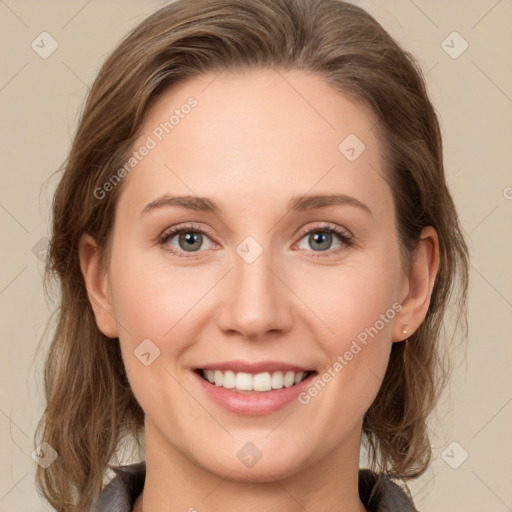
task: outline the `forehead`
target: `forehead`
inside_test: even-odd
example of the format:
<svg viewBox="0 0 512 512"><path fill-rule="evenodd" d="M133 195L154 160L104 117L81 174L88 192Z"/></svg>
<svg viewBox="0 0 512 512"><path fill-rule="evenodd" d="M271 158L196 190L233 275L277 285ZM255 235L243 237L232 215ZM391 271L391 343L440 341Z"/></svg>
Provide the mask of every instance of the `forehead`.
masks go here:
<svg viewBox="0 0 512 512"><path fill-rule="evenodd" d="M173 87L161 95L147 113L138 138L131 150L137 151L146 145L145 156L139 158L125 179L121 201L142 208L157 195L172 193L215 197L221 202L232 202L235 207L261 204L262 197L268 201L277 200L286 192L286 198L309 192L341 192L356 195L361 199L381 202L383 208L390 197L386 182L382 178L382 160L375 129L376 120L370 109L340 93L320 77L297 70L285 71L262 69L237 72L208 73Z"/></svg>

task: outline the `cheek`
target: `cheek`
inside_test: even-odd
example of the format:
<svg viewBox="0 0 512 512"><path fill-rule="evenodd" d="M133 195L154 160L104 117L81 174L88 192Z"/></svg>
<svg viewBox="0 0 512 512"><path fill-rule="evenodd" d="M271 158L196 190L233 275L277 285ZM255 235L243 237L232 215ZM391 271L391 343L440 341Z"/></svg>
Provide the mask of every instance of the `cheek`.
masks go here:
<svg viewBox="0 0 512 512"><path fill-rule="evenodd" d="M322 340L322 348L325 355L325 364L318 376L319 383L309 388L303 398L303 403L324 403L323 411L318 418L320 426L323 421L337 426L335 431L340 431L347 425L356 425L376 397L386 370L392 343L392 325L401 306L397 301L401 272L397 251L388 255L377 253L348 267L330 268L324 274L316 273L314 281L316 286L309 288L309 293L304 292L308 306L316 312L328 330Z"/></svg>
<svg viewBox="0 0 512 512"><path fill-rule="evenodd" d="M330 353L349 348L345 345L357 337L364 338L369 328L373 334L375 326L383 337L390 336L391 326L396 315L396 302L398 295L401 273L398 258L390 257L381 257L377 255L373 258L362 258L344 266L323 268L308 272L310 278L306 281L298 275L294 287L306 306L316 314L317 320L326 332L324 340Z"/></svg>
<svg viewBox="0 0 512 512"><path fill-rule="evenodd" d="M181 356L190 345L194 337L191 327L193 317L201 310L199 302L211 286L207 277L203 273L195 272L191 269L171 267L160 261L156 262L132 249L131 252L119 249L112 252L111 269L112 299L119 335L122 356L128 379L134 395L146 414L152 417L170 412L162 404L179 409L187 406L177 398L182 395L179 385L173 377L180 378L180 364Z"/></svg>
<svg viewBox="0 0 512 512"><path fill-rule="evenodd" d="M154 339L158 344L174 336L174 332L180 328L180 324L190 313L215 282L214 276L209 277L208 271L195 269L191 267L166 265L164 257L150 258L134 251L134 254L121 258L112 258L113 305L116 319L122 326L120 330L124 333L124 337L130 339L135 343L147 338Z"/></svg>
<svg viewBox="0 0 512 512"><path fill-rule="evenodd" d="M146 412L155 413L156 404L174 404L178 408L176 396L180 396L180 387L172 377L181 379L183 370L183 356L196 339L204 319L211 318L212 312L207 295L218 280L218 276L211 270L169 265L163 256L155 251L155 258L136 250L114 250L112 254L111 278L114 312L118 326L121 351L129 382L138 401Z"/></svg>
<svg viewBox="0 0 512 512"><path fill-rule="evenodd" d="M392 343L392 331L393 319L401 305L393 301L394 283L381 282L372 286L361 287L358 282L345 281L346 287L339 300L324 303L324 319L335 335L324 338L324 350L328 357L328 367L330 374L335 373L337 377L331 380L337 383L333 386L349 390L352 397L358 399L376 393L386 368Z"/></svg>

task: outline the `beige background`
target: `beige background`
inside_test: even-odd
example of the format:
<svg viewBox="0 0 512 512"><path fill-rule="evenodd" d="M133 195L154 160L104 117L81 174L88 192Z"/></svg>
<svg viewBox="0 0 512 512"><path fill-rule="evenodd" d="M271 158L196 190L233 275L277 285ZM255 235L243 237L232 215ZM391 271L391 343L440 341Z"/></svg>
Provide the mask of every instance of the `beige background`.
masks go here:
<svg viewBox="0 0 512 512"><path fill-rule="evenodd" d="M450 392L445 394L430 427L436 456L430 470L411 486L417 507L423 512L503 512L512 510L512 271L512 135L512 2L508 0L398 0L375 2L359 2L417 57L426 74L433 102L441 116L448 179L469 243L472 257L469 342L466 355L459 349ZM51 510L35 492L32 436L42 410L41 359L36 349L53 305L45 303L41 283L42 263L34 253L49 234L49 204L56 180L48 178L66 157L82 101L101 64L121 36L164 3L156 1L0 1L0 35L3 60L0 79L1 131L1 156L0 220L3 246L0 285L2 341L0 404L1 463L0 468L0 512ZM30 47L33 40L45 30L58 42L58 49L45 60ZM455 30L470 46L457 58L452 58L441 44ZM463 40L449 37L452 54L462 49ZM469 457L461 465L466 451Z"/></svg>

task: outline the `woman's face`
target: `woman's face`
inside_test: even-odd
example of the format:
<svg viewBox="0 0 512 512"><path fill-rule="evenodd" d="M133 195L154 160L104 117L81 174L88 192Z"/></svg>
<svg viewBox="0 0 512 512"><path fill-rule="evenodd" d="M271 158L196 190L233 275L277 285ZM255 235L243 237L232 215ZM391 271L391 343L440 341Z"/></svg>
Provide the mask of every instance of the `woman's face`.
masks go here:
<svg viewBox="0 0 512 512"><path fill-rule="evenodd" d="M243 73L208 74L182 84L163 94L151 108L133 150L138 152L120 175L122 190L117 206L107 281L115 323L110 334L119 338L131 388L145 413L146 444L171 457L179 456L208 471L235 479L265 480L290 475L328 458L334 462L341 453L358 454L363 416L375 398L386 369L392 343L401 339L400 303L408 293L408 280L402 269L396 232L392 193L386 181L371 111L349 100L318 77L298 71L253 70Z"/></svg>

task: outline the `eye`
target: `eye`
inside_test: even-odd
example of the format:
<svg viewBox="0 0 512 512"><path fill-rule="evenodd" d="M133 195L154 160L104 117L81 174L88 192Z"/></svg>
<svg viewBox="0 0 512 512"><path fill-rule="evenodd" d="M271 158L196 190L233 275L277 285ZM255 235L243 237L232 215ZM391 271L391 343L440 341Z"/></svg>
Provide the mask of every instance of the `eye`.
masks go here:
<svg viewBox="0 0 512 512"><path fill-rule="evenodd" d="M301 237L298 246L304 238L312 249L308 250L309 256L316 257L328 256L344 250L349 247L355 245L351 234L346 230L337 226L328 224L304 229L299 233ZM159 244L172 254L181 257L193 257L193 253L204 252L205 246L211 240L207 233L199 227L191 224L182 226L175 226L165 231L161 236L159 240ZM332 249L333 240L335 242L338 238L338 245ZM304 249L302 246L298 249Z"/></svg>
<svg viewBox="0 0 512 512"><path fill-rule="evenodd" d="M320 253L318 254L310 254L314 257L328 256L334 253L337 253L345 249L354 245L351 234L346 230L334 225L324 224L324 225L302 230L300 234L302 236L301 241L305 239L310 246L313 253ZM338 245L332 249L333 242L336 242L336 237L338 240ZM303 249L303 247L298 248Z"/></svg>
<svg viewBox="0 0 512 512"><path fill-rule="evenodd" d="M179 256L188 257L185 253L191 253L200 252L204 247L205 243L209 238L205 231L193 225L173 227L163 233L159 240L159 244L171 253Z"/></svg>

